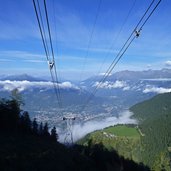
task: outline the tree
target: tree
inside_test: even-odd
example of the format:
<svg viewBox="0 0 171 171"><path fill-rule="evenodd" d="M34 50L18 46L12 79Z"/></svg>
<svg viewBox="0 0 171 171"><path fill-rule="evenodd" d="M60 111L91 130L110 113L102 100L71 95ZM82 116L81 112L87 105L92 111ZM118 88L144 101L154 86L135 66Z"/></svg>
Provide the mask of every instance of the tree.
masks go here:
<svg viewBox="0 0 171 171"><path fill-rule="evenodd" d="M50 135L48 130L49 128L48 127L48 123L46 122L43 128L43 134L45 137Z"/></svg>
<svg viewBox="0 0 171 171"><path fill-rule="evenodd" d="M39 126L39 135L42 135L43 133L43 123L41 122Z"/></svg>
<svg viewBox="0 0 171 171"><path fill-rule="evenodd" d="M51 130L51 139L56 142L58 139L58 135L56 131L56 127L54 126Z"/></svg>
<svg viewBox="0 0 171 171"><path fill-rule="evenodd" d="M25 123L27 126L27 127L31 128L31 121L29 115L27 111L24 111L23 115Z"/></svg>
<svg viewBox="0 0 171 171"><path fill-rule="evenodd" d="M20 114L20 106L19 108L18 104L16 100L8 100L4 99L0 101L0 116L1 120L0 120L1 122L0 127L9 131L15 131L17 128L19 120Z"/></svg>
<svg viewBox="0 0 171 171"><path fill-rule="evenodd" d="M32 124L32 127L33 133L38 134L38 125L35 117Z"/></svg>
<svg viewBox="0 0 171 171"><path fill-rule="evenodd" d="M31 130L31 121L29 115L27 111L24 111L20 118L20 123L21 129L25 132L30 132Z"/></svg>

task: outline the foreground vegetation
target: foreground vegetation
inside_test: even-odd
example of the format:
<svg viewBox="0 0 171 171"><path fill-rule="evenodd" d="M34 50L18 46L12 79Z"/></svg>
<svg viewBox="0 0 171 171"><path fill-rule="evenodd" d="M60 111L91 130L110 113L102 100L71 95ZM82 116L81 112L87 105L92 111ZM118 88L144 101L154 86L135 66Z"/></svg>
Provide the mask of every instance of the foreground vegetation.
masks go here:
<svg viewBox="0 0 171 171"><path fill-rule="evenodd" d="M118 153L126 158L131 159L139 163L142 162L149 166L152 170L159 171L171 171L171 93L164 94L158 95L151 99L138 104L133 106L130 110L134 113L134 117L138 120L139 124L138 126L134 125L119 125L103 129L89 134L77 143L87 146L89 141L93 144L97 144L101 143L110 150L115 149Z"/></svg>
<svg viewBox="0 0 171 171"><path fill-rule="evenodd" d="M28 171L46 171L44 170L53 171L57 170L62 171L109 171L113 170L120 171L120 170L127 171L147 171L150 169L142 164L138 164L134 162L123 157L119 156L115 150L109 150L101 144L92 144L90 140L87 146L75 145L71 147L67 147L57 142L58 136L55 127L51 129L51 133L48 132L48 124L37 123L35 119L31 121L28 113L20 110L20 102L15 99L8 100L2 99L4 100L0 100L0 171L17 171L21 170Z"/></svg>

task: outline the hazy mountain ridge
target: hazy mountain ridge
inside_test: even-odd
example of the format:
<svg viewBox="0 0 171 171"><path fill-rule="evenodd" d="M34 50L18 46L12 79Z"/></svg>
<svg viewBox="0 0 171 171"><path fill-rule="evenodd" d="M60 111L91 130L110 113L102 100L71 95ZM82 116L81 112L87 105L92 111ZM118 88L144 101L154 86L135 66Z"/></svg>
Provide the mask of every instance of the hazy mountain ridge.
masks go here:
<svg viewBox="0 0 171 171"><path fill-rule="evenodd" d="M160 78L171 78L171 69L164 68L160 70L150 70L152 69L141 71L137 71L125 70L116 72L108 76L107 80L109 81L122 80L132 80L143 79ZM44 79L40 77L32 76L31 76L27 74L20 74L18 75L2 75L0 76L0 80L8 80L15 81L13 80L20 81L26 80L29 81L49 81L49 79ZM105 75L103 74L98 74L100 75L93 76L83 81L84 82L89 82L89 80L93 81L97 81Z"/></svg>
<svg viewBox="0 0 171 171"><path fill-rule="evenodd" d="M160 93L171 92L171 69L163 69L161 70L134 71L123 71L117 72L109 76L106 81L101 84L98 88L96 95L96 97L100 97L102 101L109 103L115 101L119 105L124 105L128 107L138 102L142 101ZM48 94L51 96L54 92L52 83L43 79L30 76L26 74L21 75L16 75L4 77L0 79L0 92L2 95L2 91L10 91L15 88L17 88L24 94L35 93L43 95L43 93ZM99 84L98 81L102 78L102 74L98 76L89 78L80 84L78 83L72 83L72 81L66 81L58 83L61 93L66 98L71 99L70 94L75 97L79 97L82 95L86 96L81 98L85 99L88 98L93 89ZM77 104L84 103L84 100L77 100Z"/></svg>
<svg viewBox="0 0 171 171"><path fill-rule="evenodd" d="M124 108L129 108L130 106L147 99L159 93L170 92L171 90L171 69L164 69L160 70L134 71L123 71L117 72L109 76L105 82L101 84L98 90L93 99L93 104L104 105L114 105L118 108L119 106L120 110L124 105ZM50 106L46 105L44 106L52 108L54 107L58 108L57 105L53 88L54 88L52 83L41 78L37 78L24 74L22 75L4 76L0 80L0 93L1 97L8 96L13 89L17 88L21 93L27 105L33 108L35 106L39 107L36 109L42 108L43 104L49 104ZM94 88L98 86L98 82L103 75L100 75L86 80L80 84L78 83L72 83L72 81L66 81L58 83L59 86L64 107L72 105L76 105L76 108L83 108L79 106L84 104ZM96 113L97 106L92 108L91 107L90 103L88 106L93 111ZM33 105L29 105L30 102ZM102 106L100 110L103 110Z"/></svg>
<svg viewBox="0 0 171 171"><path fill-rule="evenodd" d="M117 101L117 99L129 108L132 105L147 99L157 94L169 92L171 92L171 69L163 69L161 70L157 70L135 71L123 71L117 72L109 76L104 82L99 85L99 80L101 80L103 76L100 75L96 77L91 77L91 78L84 81L81 85L85 87L91 91L96 87L98 88L97 95L96 93L97 96L113 98Z"/></svg>
<svg viewBox="0 0 171 171"><path fill-rule="evenodd" d="M120 71L108 76L107 80L109 81L120 80L133 80L142 79L159 78L171 78L171 69L168 69L164 68L160 70L153 70L149 69L151 70L137 71L132 71L128 70ZM91 79L92 80L96 80L95 81L99 78L102 78L102 75L94 76L97 78L95 79L93 78L95 77L91 77L90 79L85 80L85 82Z"/></svg>
<svg viewBox="0 0 171 171"><path fill-rule="evenodd" d="M23 74L19 75L13 75L5 76L5 75L1 78L0 79L2 81L8 80L13 81L26 81L24 80L31 81L47 81L47 79L45 79L38 77L34 77L27 74Z"/></svg>
<svg viewBox="0 0 171 171"><path fill-rule="evenodd" d="M167 81L167 79L171 79L171 69L162 69L160 70L155 70L137 71L128 71L128 70L117 72L109 76L108 77L105 81L108 82L115 82L119 80L119 81L123 81L128 83L131 82L135 84L136 83L139 81L143 81L147 80L150 81L154 81L154 79L160 81L162 81L162 79L160 78L167 78L164 80L163 81ZM95 83L100 81L103 77L104 76L99 75L98 76L92 77L84 81L82 84L84 84L88 83L87 87L88 86L93 86Z"/></svg>

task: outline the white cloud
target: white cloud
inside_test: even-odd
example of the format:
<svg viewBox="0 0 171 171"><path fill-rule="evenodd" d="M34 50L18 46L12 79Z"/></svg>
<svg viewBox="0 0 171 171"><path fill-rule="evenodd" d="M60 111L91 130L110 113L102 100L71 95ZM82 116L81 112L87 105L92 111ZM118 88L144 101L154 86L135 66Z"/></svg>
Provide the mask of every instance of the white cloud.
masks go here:
<svg viewBox="0 0 171 171"><path fill-rule="evenodd" d="M3 90L7 91L11 91L17 88L20 92L30 88L53 88L53 83L51 82L42 82L44 81L36 82L24 81L14 81L6 80L4 81L0 81L0 89ZM76 89L78 90L79 88L70 82L61 82L63 83L58 83L59 88L64 89Z"/></svg>
<svg viewBox="0 0 171 171"><path fill-rule="evenodd" d="M70 82L62 82L64 83L60 83L59 86L61 88L68 89L66 88L78 89L80 88L76 86Z"/></svg>
<svg viewBox="0 0 171 171"><path fill-rule="evenodd" d="M109 89L122 88L127 88L125 87L129 88L128 87L125 81L120 81L118 80L114 82L105 81L105 82L100 84L99 82L94 82L96 83L92 86L96 87L95 86L99 88Z"/></svg>
<svg viewBox="0 0 171 171"><path fill-rule="evenodd" d="M166 67L167 66L171 66L171 60L170 62L169 60L165 62Z"/></svg>
<svg viewBox="0 0 171 171"><path fill-rule="evenodd" d="M144 89L143 92L144 93L155 93L159 94L171 92L171 88L155 87L148 87Z"/></svg>
<svg viewBox="0 0 171 171"><path fill-rule="evenodd" d="M137 121L136 120L131 118L132 114L130 111L124 111L118 116L120 117L110 117L103 119L100 121L91 121L93 120L83 123L85 124L77 124L73 125L73 137L74 141L76 141L83 137L87 134L96 130L99 130L104 128L107 127L119 124L128 124L137 123ZM58 137L60 137L60 141L63 142L64 136L63 137L62 135Z"/></svg>
<svg viewBox="0 0 171 171"><path fill-rule="evenodd" d="M99 73L99 76L106 76L107 74L108 73ZM110 76L112 75L112 74L107 75Z"/></svg>
<svg viewBox="0 0 171 171"><path fill-rule="evenodd" d="M127 91L131 89L129 88L131 87L127 86L123 88L123 91Z"/></svg>

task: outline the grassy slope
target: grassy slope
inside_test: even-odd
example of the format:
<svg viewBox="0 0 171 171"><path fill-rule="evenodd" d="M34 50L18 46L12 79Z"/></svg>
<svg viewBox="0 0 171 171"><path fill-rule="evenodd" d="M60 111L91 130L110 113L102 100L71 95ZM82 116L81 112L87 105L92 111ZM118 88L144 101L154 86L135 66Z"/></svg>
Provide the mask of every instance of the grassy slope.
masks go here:
<svg viewBox="0 0 171 171"><path fill-rule="evenodd" d="M122 155L127 158L132 159L137 162L139 162L141 157L140 152L141 149L140 136L137 129L135 127L131 127L127 125L116 125L118 126L109 127L102 130L96 131L92 133L89 134L81 140L78 142L81 144L88 145L88 142L91 140L93 144L96 144L101 143L106 147L109 149L114 149L120 154L118 155Z"/></svg>
<svg viewBox="0 0 171 171"><path fill-rule="evenodd" d="M109 127L103 130L107 133L113 134L117 136L121 136L132 137L139 138L139 135L140 137L138 130L136 128L125 126L127 125L117 125L119 126Z"/></svg>

